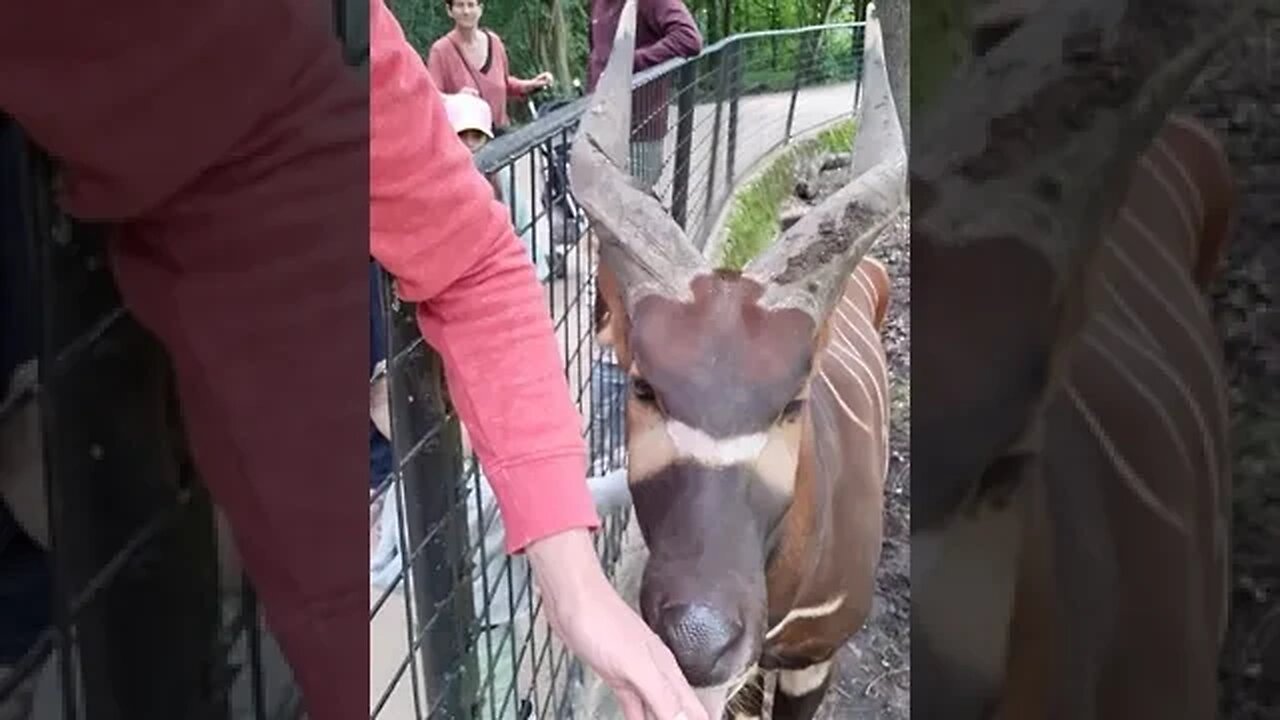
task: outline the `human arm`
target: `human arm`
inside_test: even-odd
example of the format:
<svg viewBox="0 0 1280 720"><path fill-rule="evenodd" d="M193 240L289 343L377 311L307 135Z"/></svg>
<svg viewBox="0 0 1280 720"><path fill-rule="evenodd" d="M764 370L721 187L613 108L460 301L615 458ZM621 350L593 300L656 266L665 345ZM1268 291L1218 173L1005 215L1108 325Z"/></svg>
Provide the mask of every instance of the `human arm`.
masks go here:
<svg viewBox="0 0 1280 720"><path fill-rule="evenodd" d="M650 713L659 720L708 720L668 650L612 588L600 567L588 530L599 523L585 479L585 450L541 290L501 205L449 127L444 108L422 64L382 0L371 1L370 243L373 256L397 277L399 295L419 305L418 321L425 337L442 355L453 398L499 504L509 552L526 548L550 623L571 649L611 685L625 709L627 720L642 720Z"/></svg>
<svg viewBox="0 0 1280 720"><path fill-rule="evenodd" d="M554 82L553 74L544 71L531 79L523 79L509 73L506 80L507 91L510 97L523 98L534 92L551 86ZM502 66L507 68L511 65L504 44L494 33L490 34L501 57Z"/></svg>
<svg viewBox="0 0 1280 720"><path fill-rule="evenodd" d="M372 3L371 134L371 253L396 278L400 296L418 304L418 321L424 337L442 357L452 398L497 497L506 529L508 551L520 551L533 541L570 529L595 527L599 522L585 484L586 450L578 429L582 423L571 398L542 292L502 206L449 125L441 100L421 62L381 0Z"/></svg>
<svg viewBox="0 0 1280 720"><path fill-rule="evenodd" d="M586 531L574 529L530 546L528 556L548 620L554 631L608 684L617 699L625 720L712 720L684 679L672 654L623 601L601 571L598 557Z"/></svg>
<svg viewBox="0 0 1280 720"><path fill-rule="evenodd" d="M439 44L437 43L432 45L429 50L426 65L427 70L432 82L438 90L444 91L447 86L445 63Z"/></svg>
<svg viewBox="0 0 1280 720"><path fill-rule="evenodd" d="M533 78L527 80L519 78L515 76L509 76L507 80L507 89L510 96L517 97L525 97L533 92L550 86L554 84L554 76L549 72L544 71Z"/></svg>
<svg viewBox="0 0 1280 720"><path fill-rule="evenodd" d="M695 56L702 51L703 39L694 19L682 0L652 0L639 3L638 9L647 14L646 22L652 27L659 28L659 40L644 47L636 47L634 71L639 71L655 66L674 58Z"/></svg>

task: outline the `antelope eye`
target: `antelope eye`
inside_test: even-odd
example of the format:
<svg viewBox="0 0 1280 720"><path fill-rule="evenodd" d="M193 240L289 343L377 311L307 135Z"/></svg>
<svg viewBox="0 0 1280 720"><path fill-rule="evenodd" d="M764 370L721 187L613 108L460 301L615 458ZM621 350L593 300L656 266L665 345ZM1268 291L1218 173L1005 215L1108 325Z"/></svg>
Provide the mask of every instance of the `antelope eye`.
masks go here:
<svg viewBox="0 0 1280 720"><path fill-rule="evenodd" d="M804 408L806 403L805 399L794 399L785 406L780 416L780 421L787 421L794 420Z"/></svg>
<svg viewBox="0 0 1280 720"><path fill-rule="evenodd" d="M652 386L646 380L639 378L633 378L631 382L632 392L636 399L647 404L656 404L656 395Z"/></svg>

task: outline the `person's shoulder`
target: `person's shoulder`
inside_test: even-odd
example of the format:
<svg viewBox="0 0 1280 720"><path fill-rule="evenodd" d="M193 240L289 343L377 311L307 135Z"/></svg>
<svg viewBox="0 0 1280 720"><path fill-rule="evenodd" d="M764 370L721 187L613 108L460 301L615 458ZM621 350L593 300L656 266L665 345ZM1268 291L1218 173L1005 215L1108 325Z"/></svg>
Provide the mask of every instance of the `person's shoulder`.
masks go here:
<svg viewBox="0 0 1280 720"><path fill-rule="evenodd" d="M491 39L493 54L505 59L509 56L504 42L498 33L490 29L486 29L485 31Z"/></svg>
<svg viewBox="0 0 1280 720"><path fill-rule="evenodd" d="M683 10L692 17L692 11L684 0L640 0L640 7L648 6L649 12L666 12L666 10Z"/></svg>
<svg viewBox="0 0 1280 720"><path fill-rule="evenodd" d="M448 50L451 43L450 35L447 32L432 43L429 49L429 54L434 55Z"/></svg>
<svg viewBox="0 0 1280 720"><path fill-rule="evenodd" d="M485 33L487 33L493 44L494 49L505 52L505 44L500 35L495 31L489 28L485 28Z"/></svg>
<svg viewBox="0 0 1280 720"><path fill-rule="evenodd" d="M686 12L690 12L686 4L680 0L637 0L637 16L651 22L654 21L674 9L681 9Z"/></svg>

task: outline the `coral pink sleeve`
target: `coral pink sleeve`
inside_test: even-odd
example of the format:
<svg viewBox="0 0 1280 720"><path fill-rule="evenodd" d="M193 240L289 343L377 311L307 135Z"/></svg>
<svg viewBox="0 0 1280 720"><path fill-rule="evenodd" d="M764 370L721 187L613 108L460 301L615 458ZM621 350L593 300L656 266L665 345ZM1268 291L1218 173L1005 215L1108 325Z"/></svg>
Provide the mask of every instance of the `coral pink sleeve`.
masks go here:
<svg viewBox="0 0 1280 720"><path fill-rule="evenodd" d="M427 69L433 83L437 89L442 88L447 86L446 79L447 60L442 52L438 42L429 49L427 64Z"/></svg>
<svg viewBox="0 0 1280 720"><path fill-rule="evenodd" d="M528 94L528 89L524 81L512 75L508 75L506 81L507 92L510 97L517 98L525 98Z"/></svg>
<svg viewBox="0 0 1280 720"><path fill-rule="evenodd" d="M506 70L506 87L509 97L516 98L525 98L529 93L530 88L526 82L512 74L510 67L510 61L503 41L494 34L493 35L496 52L501 54L501 66Z"/></svg>
<svg viewBox="0 0 1280 720"><path fill-rule="evenodd" d="M418 304L418 321L424 337L442 356L451 395L496 496L504 522L508 551L520 551L532 541L572 528L595 527L600 523L585 482L586 454L580 431L580 416L573 405L541 289L502 205L493 199L492 189L474 167L472 157L451 131L442 105L425 67L382 0L371 0L371 253L397 280L399 296Z"/></svg>

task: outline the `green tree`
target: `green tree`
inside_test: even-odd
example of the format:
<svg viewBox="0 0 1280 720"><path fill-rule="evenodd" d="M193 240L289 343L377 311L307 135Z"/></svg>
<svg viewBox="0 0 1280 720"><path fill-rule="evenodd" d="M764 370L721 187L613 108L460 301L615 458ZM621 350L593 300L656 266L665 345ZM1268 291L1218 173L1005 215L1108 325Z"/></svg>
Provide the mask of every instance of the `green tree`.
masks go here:
<svg viewBox="0 0 1280 720"><path fill-rule="evenodd" d="M581 76L586 64L589 0L489 0L485 5L484 24L501 36L508 45L513 69L519 74L533 74L544 69L551 69L559 78ZM867 0L686 0L687 5L697 21L708 44L735 33L802 26L862 18ZM390 5L404 28L410 42L423 53L432 42L450 29L452 24L445 11L445 0L390 0Z"/></svg>

